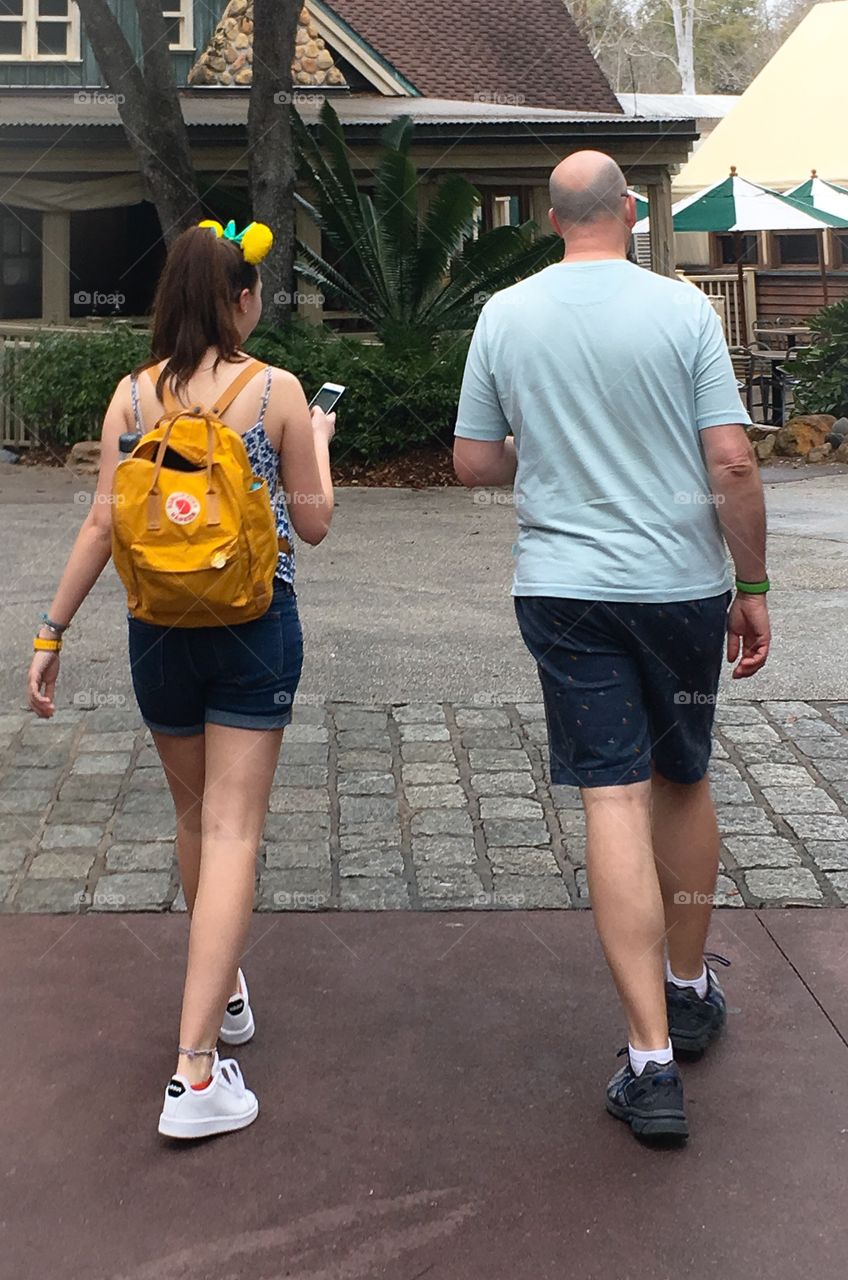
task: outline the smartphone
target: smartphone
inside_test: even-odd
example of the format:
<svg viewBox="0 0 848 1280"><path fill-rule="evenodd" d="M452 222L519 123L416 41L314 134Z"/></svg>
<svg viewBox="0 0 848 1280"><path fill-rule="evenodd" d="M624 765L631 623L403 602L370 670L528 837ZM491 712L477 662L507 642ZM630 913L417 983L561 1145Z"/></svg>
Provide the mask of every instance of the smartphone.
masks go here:
<svg viewBox="0 0 848 1280"><path fill-rule="evenodd" d="M346 387L341 385L327 382L321 388L309 404L310 409L314 407L320 408L325 414L330 414L346 391Z"/></svg>

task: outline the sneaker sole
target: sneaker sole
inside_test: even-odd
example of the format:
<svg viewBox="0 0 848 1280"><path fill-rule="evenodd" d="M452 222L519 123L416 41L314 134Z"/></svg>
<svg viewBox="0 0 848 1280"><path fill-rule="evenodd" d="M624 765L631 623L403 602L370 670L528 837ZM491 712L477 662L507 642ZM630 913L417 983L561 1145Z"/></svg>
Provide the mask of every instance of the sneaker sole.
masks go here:
<svg viewBox="0 0 848 1280"><path fill-rule="evenodd" d="M255 1033L255 1021L251 1011L250 1020L247 1026L243 1031L237 1032L231 1032L227 1031L222 1027L219 1032L219 1037L225 1044L237 1046L242 1045L250 1041L253 1037Z"/></svg>
<svg viewBox="0 0 848 1280"><path fill-rule="evenodd" d="M628 1108L623 1108L607 1099L607 1111L616 1118L628 1123L636 1136L647 1139L670 1139L684 1141L689 1137L689 1128L685 1114L681 1111L667 1111L646 1113Z"/></svg>
<svg viewBox="0 0 848 1280"><path fill-rule="evenodd" d="M249 1112L237 1117L230 1116L208 1117L192 1120L179 1120L175 1118L160 1116L158 1131L161 1136L186 1140L197 1139L240 1130L247 1127L256 1120L259 1110L258 1099Z"/></svg>

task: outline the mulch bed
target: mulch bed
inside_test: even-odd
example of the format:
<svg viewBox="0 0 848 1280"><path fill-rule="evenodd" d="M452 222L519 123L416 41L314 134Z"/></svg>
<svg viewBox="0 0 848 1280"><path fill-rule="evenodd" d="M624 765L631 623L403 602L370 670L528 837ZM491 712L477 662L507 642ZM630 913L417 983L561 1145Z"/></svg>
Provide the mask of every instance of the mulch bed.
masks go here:
<svg viewBox="0 0 848 1280"><path fill-rule="evenodd" d="M455 486L459 483L454 474L451 449L431 446L411 449L391 459L373 463L346 461L333 466L333 481L339 486L362 487L397 487L417 489L434 486L438 487Z"/></svg>

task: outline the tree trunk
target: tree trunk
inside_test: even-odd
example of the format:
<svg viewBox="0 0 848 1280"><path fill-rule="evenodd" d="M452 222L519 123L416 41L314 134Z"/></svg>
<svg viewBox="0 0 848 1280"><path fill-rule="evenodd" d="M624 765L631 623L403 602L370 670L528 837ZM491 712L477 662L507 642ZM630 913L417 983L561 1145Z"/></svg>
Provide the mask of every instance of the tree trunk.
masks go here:
<svg viewBox="0 0 848 1280"><path fill-rule="evenodd" d="M137 160L149 199L155 205L166 244L202 215L185 124L182 114L161 5L157 0L135 0L143 49L141 64L137 63L126 37L106 0L77 0L82 21L98 65L114 98L131 148Z"/></svg>
<svg viewBox="0 0 848 1280"><path fill-rule="evenodd" d="M670 0L677 53L677 64L681 82L681 93L694 94L696 90L694 59L694 0Z"/></svg>
<svg viewBox="0 0 848 1280"><path fill-rule="evenodd" d="M248 111L249 177L253 218L270 226L274 234L274 246L263 264L263 318L268 324L281 325L287 322L295 306L295 211L294 196L296 173L290 112L294 111L292 71L297 26L303 0L254 0L254 43L253 78Z"/></svg>

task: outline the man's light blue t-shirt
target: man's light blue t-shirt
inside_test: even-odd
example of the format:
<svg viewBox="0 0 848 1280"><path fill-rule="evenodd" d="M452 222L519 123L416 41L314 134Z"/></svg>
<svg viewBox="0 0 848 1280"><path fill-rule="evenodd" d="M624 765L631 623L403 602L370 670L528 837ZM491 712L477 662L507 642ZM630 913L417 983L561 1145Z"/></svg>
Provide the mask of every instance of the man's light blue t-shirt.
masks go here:
<svg viewBox="0 0 848 1280"><path fill-rule="evenodd" d="M519 531L513 593L614 601L663 602L711 597L725 592L733 582L699 441L700 430L724 424L748 423L718 317L701 291L688 283L667 279L621 259L557 264L496 295L485 305L475 332L464 377L456 434L471 439L497 441L514 434L518 459L515 499Z"/></svg>

